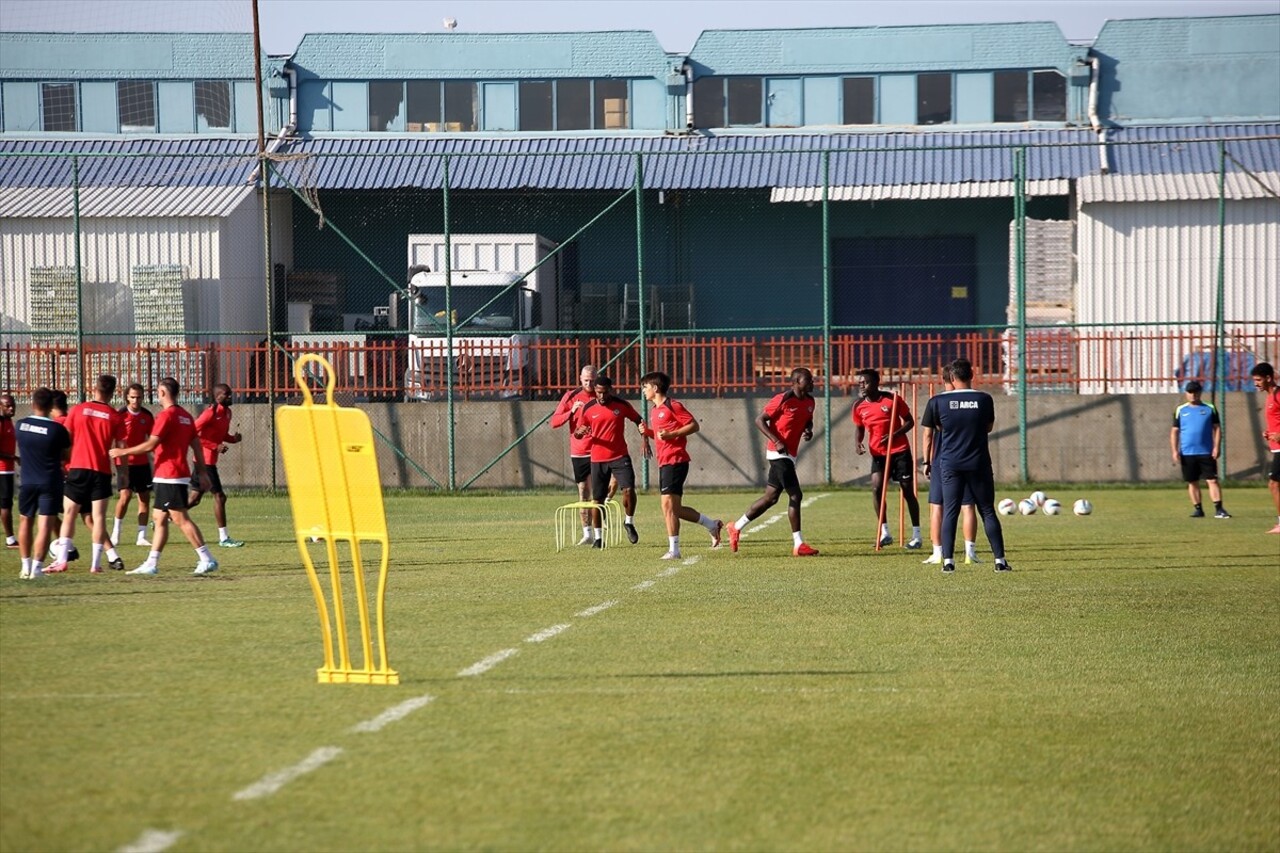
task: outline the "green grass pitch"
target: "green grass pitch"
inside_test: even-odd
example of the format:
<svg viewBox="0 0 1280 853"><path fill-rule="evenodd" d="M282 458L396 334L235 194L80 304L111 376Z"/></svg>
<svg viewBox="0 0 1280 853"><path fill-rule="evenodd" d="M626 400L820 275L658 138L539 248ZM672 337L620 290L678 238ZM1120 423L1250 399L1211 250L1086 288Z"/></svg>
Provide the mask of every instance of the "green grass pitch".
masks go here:
<svg viewBox="0 0 1280 853"><path fill-rule="evenodd" d="M745 536L741 553L710 551L704 531L686 523L683 564L659 561L666 545L654 496L640 496L640 545L553 553L552 513L568 494L388 497L393 564L388 598L390 662L403 676L399 687L316 685L321 636L283 496L232 496L232 533L248 547L217 552L223 569L207 579L190 575L196 559L176 535L155 578L88 575L83 561L68 575L20 582L15 551L0 554L0 849L7 851L120 850L136 842L177 850L1275 850L1280 843L1280 539L1265 488L1227 488L1232 520L1190 520L1183 489L1048 489L1068 514L1003 519L1014 573L996 576L981 535L982 563L947 577L899 544L875 554L869 494L809 487L804 531L822 557L793 559L785 519ZM756 495L692 491L688 502L711 515L735 519ZM352 729L416 698L421 702L371 732ZM277 791L251 798L235 796L285 770ZM1071 501L1087 493L1097 508L1090 518L1070 516ZM130 568L145 556L141 548L124 547ZM199 508L196 520L212 534L210 510ZM484 660L492 665L479 675L459 675Z"/></svg>

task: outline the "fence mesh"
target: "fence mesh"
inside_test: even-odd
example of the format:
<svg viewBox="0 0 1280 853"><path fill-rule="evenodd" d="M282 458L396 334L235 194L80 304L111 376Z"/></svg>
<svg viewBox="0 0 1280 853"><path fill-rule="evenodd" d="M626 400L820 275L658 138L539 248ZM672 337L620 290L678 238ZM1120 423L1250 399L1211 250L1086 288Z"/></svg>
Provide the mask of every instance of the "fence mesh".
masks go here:
<svg viewBox="0 0 1280 853"><path fill-rule="evenodd" d="M430 482L456 487L455 442L483 446L495 462L525 437L476 427L466 405L490 400L540 401L547 412L586 364L598 365L632 396L644 371L662 369L682 397L728 398L776 393L796 365L813 369L818 393L837 400L855 393L852 374L861 367L877 367L890 385L932 387L943 363L962 356L975 363L979 386L1001 395L1173 394L1185 379L1200 378L1214 397L1248 388L1255 363L1280 359L1280 196L1274 174L1247 167L1248 152L1226 141L1110 152L1117 174L1055 179L1050 161L1097 158L1095 149L995 148L981 152L982 174L957 174L942 148L921 159L909 182L886 183L911 150L797 151L789 160L773 154L482 155L286 154L273 158L267 203L250 181L262 168L253 156L24 156L0 153L0 169L12 177L0 221L0 312L4 338L0 385L22 398L41 385L66 389L75 399L103 371L152 389L167 374L179 378L187 401L208 400L213 383L226 382L247 402L292 402L292 359L319 351L335 366L337 393L348 403L443 404L450 472L434 467ZM421 454L388 436L398 455L428 472ZM1161 159L1162 182L1133 165ZM220 94L210 91L205 118L217 123Z"/></svg>

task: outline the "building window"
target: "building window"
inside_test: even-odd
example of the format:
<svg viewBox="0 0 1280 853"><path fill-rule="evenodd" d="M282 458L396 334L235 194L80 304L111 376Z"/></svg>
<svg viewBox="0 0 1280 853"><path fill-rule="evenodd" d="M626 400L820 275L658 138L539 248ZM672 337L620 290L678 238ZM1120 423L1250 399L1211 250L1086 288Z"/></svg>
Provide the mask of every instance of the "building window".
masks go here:
<svg viewBox="0 0 1280 853"><path fill-rule="evenodd" d="M1057 70L1009 71L994 73L994 121L1001 123L1035 121L1066 122L1066 78Z"/></svg>
<svg viewBox="0 0 1280 853"><path fill-rule="evenodd" d="M227 81L197 81L194 85L194 97L197 116L203 119L203 128L213 130L230 130L232 126L232 104L231 83Z"/></svg>
<svg viewBox="0 0 1280 853"><path fill-rule="evenodd" d="M580 130L592 128L591 113L591 84L589 80L568 79L556 81L556 129L561 130Z"/></svg>
<svg viewBox="0 0 1280 853"><path fill-rule="evenodd" d="M477 84L472 81L444 81L444 122L445 130L452 132L476 130L477 104Z"/></svg>
<svg viewBox="0 0 1280 853"><path fill-rule="evenodd" d="M594 81L594 129L622 129L630 126L629 113L628 82L624 80L612 79L599 79Z"/></svg>
<svg viewBox="0 0 1280 853"><path fill-rule="evenodd" d="M404 98L404 84L400 81L370 81L368 93L368 130L376 132L385 132L391 130L402 110Z"/></svg>
<svg viewBox="0 0 1280 853"><path fill-rule="evenodd" d="M434 132L442 129L441 118L441 82L436 80L415 80L407 82L406 125L407 130L413 132Z"/></svg>
<svg viewBox="0 0 1280 853"><path fill-rule="evenodd" d="M727 79L726 94L727 126L760 126L763 122L763 79L755 77L736 77Z"/></svg>
<svg viewBox="0 0 1280 853"><path fill-rule="evenodd" d="M42 83L41 88L41 127L44 132L73 132L77 130L76 88L75 83Z"/></svg>
<svg viewBox="0 0 1280 853"><path fill-rule="evenodd" d="M952 73L927 73L917 75L917 125L931 125L952 122Z"/></svg>
<svg viewBox="0 0 1280 853"><path fill-rule="evenodd" d="M552 81L520 81L518 85L518 129L522 131L546 131L554 129L554 87Z"/></svg>
<svg viewBox="0 0 1280 853"><path fill-rule="evenodd" d="M1027 121L1029 117L1028 77L1026 71L1013 71L1011 72L995 72L994 77L994 121L1002 123Z"/></svg>
<svg viewBox="0 0 1280 853"><path fill-rule="evenodd" d="M702 77L695 80L693 87L694 113L694 126L701 128L724 127L724 79L716 77Z"/></svg>
<svg viewBox="0 0 1280 853"><path fill-rule="evenodd" d="M1066 122L1066 78L1060 72L1052 70L1033 71L1033 116L1036 121Z"/></svg>
<svg viewBox="0 0 1280 853"><path fill-rule="evenodd" d="M867 125L875 123L875 112L874 77L849 77L842 80L842 125Z"/></svg>
<svg viewBox="0 0 1280 853"><path fill-rule="evenodd" d="M156 132L157 126L156 92L154 83L149 81L118 81L117 86L117 102L120 130L124 132Z"/></svg>

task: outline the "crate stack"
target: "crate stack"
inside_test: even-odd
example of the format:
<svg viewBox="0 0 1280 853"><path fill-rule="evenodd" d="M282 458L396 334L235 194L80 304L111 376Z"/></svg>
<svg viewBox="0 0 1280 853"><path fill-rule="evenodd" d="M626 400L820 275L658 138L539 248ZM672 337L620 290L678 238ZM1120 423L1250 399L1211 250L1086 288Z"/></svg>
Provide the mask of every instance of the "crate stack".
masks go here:
<svg viewBox="0 0 1280 853"><path fill-rule="evenodd" d="M185 397L188 389L203 389L205 382L203 362L198 353L187 354L187 331L192 324L186 305L185 297L187 274L185 266L173 264L133 266L131 275L134 309L134 324L140 362L136 371L146 385L170 374L179 380Z"/></svg>
<svg viewBox="0 0 1280 853"><path fill-rule="evenodd" d="M74 267L31 267L29 281L29 321L31 350L23 355L28 360L26 367L31 385L63 389L72 394L78 390L70 385L78 383L78 367L76 362L77 298L76 273Z"/></svg>
<svg viewBox="0 0 1280 853"><path fill-rule="evenodd" d="M29 290L29 322L33 343L74 346L77 326L76 307L77 303L75 267L34 267L30 269Z"/></svg>

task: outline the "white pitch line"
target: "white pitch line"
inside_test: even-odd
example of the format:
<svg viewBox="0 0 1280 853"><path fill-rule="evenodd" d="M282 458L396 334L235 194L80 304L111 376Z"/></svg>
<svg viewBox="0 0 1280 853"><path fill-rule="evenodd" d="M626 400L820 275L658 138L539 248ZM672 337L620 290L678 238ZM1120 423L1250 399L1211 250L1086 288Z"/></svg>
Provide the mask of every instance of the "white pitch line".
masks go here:
<svg viewBox="0 0 1280 853"><path fill-rule="evenodd" d="M118 853L160 853L168 848L181 838L184 833L180 830L168 831L147 829L133 843L120 847Z"/></svg>
<svg viewBox="0 0 1280 853"><path fill-rule="evenodd" d="M272 795L292 781L319 768L340 756L344 750L334 745L316 749L299 763L267 775L257 782L233 795L233 799L239 801L256 799Z"/></svg>
<svg viewBox="0 0 1280 853"><path fill-rule="evenodd" d="M467 677L480 675L519 653L519 648L508 648L495 653L472 665L460 671L457 677Z"/></svg>
<svg viewBox="0 0 1280 853"><path fill-rule="evenodd" d="M374 718L360 722L349 730L354 733L370 733L379 731L391 723L402 719L433 701L433 696L424 694L418 697L410 699L389 708Z"/></svg>
<svg viewBox="0 0 1280 853"><path fill-rule="evenodd" d="M760 531L780 521L787 516L787 512L784 510L754 524L749 528L741 531L741 536L747 536ZM801 508L806 508L812 505L816 501L829 495L829 493L823 493L804 499L801 504Z"/></svg>
<svg viewBox="0 0 1280 853"><path fill-rule="evenodd" d="M549 639L561 633L571 627L569 623L562 623L541 630L526 638L523 642L530 643L539 643Z"/></svg>
<svg viewBox="0 0 1280 853"><path fill-rule="evenodd" d="M690 566L695 564L700 561L700 556L692 556L682 561L682 566Z"/></svg>
<svg viewBox="0 0 1280 853"><path fill-rule="evenodd" d="M656 584L656 580L645 580L634 585L630 588L636 591L643 591L652 587Z"/></svg>
<svg viewBox="0 0 1280 853"><path fill-rule="evenodd" d="M617 600L610 600L586 609L575 614L576 617L583 618L588 618L596 615L619 603Z"/></svg>

